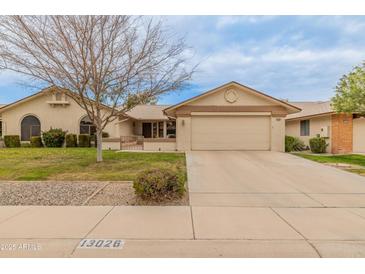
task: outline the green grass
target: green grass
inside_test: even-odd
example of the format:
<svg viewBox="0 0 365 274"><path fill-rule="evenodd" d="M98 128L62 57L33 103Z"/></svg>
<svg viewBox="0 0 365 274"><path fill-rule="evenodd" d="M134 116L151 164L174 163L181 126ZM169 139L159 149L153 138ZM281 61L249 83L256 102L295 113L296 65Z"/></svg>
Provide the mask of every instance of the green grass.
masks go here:
<svg viewBox="0 0 365 274"><path fill-rule="evenodd" d="M294 153L295 155L311 160L322 163L341 163L345 164L356 165L365 167L365 155L352 154L344 155L315 155L303 153Z"/></svg>
<svg viewBox="0 0 365 274"><path fill-rule="evenodd" d="M176 170L178 167L180 172L186 173L185 156L183 153L153 153L123 152L117 153L113 151L103 151L104 162L100 163L96 163L96 149L91 148L10 148L8 149L0 149L0 180L103 180L109 180L113 181L124 180L134 180L137 174L144 170L152 168L166 168Z"/></svg>

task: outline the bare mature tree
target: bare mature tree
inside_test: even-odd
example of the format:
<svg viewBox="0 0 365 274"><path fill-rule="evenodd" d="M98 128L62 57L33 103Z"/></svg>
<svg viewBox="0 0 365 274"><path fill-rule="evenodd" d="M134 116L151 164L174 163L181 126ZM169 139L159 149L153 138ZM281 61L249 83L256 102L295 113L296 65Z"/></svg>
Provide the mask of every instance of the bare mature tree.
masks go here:
<svg viewBox="0 0 365 274"><path fill-rule="evenodd" d="M132 108L141 102L151 100L165 93L182 88L192 76L194 68L187 69L186 45L182 39L173 39L163 27L161 23L150 18L126 16L0 16L0 69L5 69L17 72L44 83L68 90L68 95L74 99L86 112L96 127L97 145L97 162L102 161L102 132L107 124L118 118L120 114ZM109 111L104 111L107 105Z"/></svg>

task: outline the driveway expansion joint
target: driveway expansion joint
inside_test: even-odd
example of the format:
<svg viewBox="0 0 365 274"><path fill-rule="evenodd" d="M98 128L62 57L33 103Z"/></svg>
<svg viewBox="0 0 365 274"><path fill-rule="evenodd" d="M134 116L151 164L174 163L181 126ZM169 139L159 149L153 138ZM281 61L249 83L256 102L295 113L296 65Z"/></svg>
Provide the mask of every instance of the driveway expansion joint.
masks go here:
<svg viewBox="0 0 365 274"><path fill-rule="evenodd" d="M314 245L314 244L310 242L308 238L307 238L298 230L284 218L273 208L270 208L274 213L275 214L289 226L300 235L301 235L306 242L310 245L320 258L322 258L322 256L319 251Z"/></svg>
<svg viewBox="0 0 365 274"><path fill-rule="evenodd" d="M103 221L110 213L115 207L116 206L112 206L110 210L108 210L104 216L88 231L82 239L87 238L88 235ZM71 253L71 257L73 254L76 250L79 243L77 243L73 249Z"/></svg>

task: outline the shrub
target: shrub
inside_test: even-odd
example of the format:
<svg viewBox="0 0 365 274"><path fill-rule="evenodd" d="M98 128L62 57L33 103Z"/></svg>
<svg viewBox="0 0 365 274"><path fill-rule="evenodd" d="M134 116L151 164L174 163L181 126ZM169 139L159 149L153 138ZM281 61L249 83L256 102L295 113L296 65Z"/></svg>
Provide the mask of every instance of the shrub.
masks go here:
<svg viewBox="0 0 365 274"><path fill-rule="evenodd" d="M309 141L311 151L314 153L325 153L328 145L326 142L326 139L322 137L314 137L316 138L311 138Z"/></svg>
<svg viewBox="0 0 365 274"><path fill-rule="evenodd" d="M169 200L179 198L184 194L185 190L185 180L178 172L166 169L149 169L151 170L144 171L139 174L133 184L133 186L136 195L143 199L148 200L158 201Z"/></svg>
<svg viewBox="0 0 365 274"><path fill-rule="evenodd" d="M61 129L52 129L52 128L48 131L42 132L43 141L46 147L62 147L64 143L66 132Z"/></svg>
<svg viewBox="0 0 365 274"><path fill-rule="evenodd" d="M6 147L10 148L21 147L20 138L18 135L5 135L4 138L4 142Z"/></svg>
<svg viewBox="0 0 365 274"><path fill-rule="evenodd" d="M91 145L91 136L87 134L80 134L78 140L79 138L78 146L81 147L90 147Z"/></svg>
<svg viewBox="0 0 365 274"><path fill-rule="evenodd" d="M32 138L31 136L30 145L32 147L43 147L42 140L40 136L33 136Z"/></svg>
<svg viewBox="0 0 365 274"><path fill-rule="evenodd" d="M301 151L305 149L305 146L303 141L296 137L290 136L285 136L285 151L288 152L297 151Z"/></svg>
<svg viewBox="0 0 365 274"><path fill-rule="evenodd" d="M75 134L67 134L65 138L66 138L66 147L77 147L77 135Z"/></svg>

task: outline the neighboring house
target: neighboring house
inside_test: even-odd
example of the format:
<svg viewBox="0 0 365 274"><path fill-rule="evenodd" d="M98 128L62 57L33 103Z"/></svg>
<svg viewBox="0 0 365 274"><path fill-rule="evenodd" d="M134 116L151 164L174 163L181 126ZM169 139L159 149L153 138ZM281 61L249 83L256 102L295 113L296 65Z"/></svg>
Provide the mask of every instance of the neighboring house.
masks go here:
<svg viewBox="0 0 365 274"><path fill-rule="evenodd" d="M309 145L309 139L317 136L326 137L329 145L327 151L335 154L340 153L365 152L365 119L359 115L355 114L337 114L331 107L330 101L323 102L290 102L303 110L297 113L288 115L286 118L286 135L298 137L305 142L306 145Z"/></svg>
<svg viewBox="0 0 365 274"><path fill-rule="evenodd" d="M173 106L147 105L138 105L129 112L121 114L119 118L108 125L105 130L111 137L103 139L104 149L122 149L134 148L148 150L159 150L163 151L172 150L184 151L193 150L265 150L284 151L285 116L299 112L300 108L289 103L277 99L235 82L231 82ZM75 134L86 133L93 134L95 130L84 110L65 93L60 92L52 87L13 103L0 108L3 135L20 135L22 141L29 141L30 137L50 128L61 128ZM104 111L108 111L107 106Z"/></svg>
<svg viewBox="0 0 365 274"><path fill-rule="evenodd" d="M0 115L0 139L3 135L2 128L2 122L1 113ZM6 105L4 104L0 104L0 109Z"/></svg>
<svg viewBox="0 0 365 274"><path fill-rule="evenodd" d="M2 135L19 135L22 141L29 141L32 136L40 136L42 131L48 130L51 128L60 128L70 133L83 134L94 134L95 128L90 121L84 110L72 99L64 92L51 87L0 108L0 115L2 122ZM110 124L105 129L110 135L115 135L117 131L115 124ZM104 111L110 111L106 106Z"/></svg>

